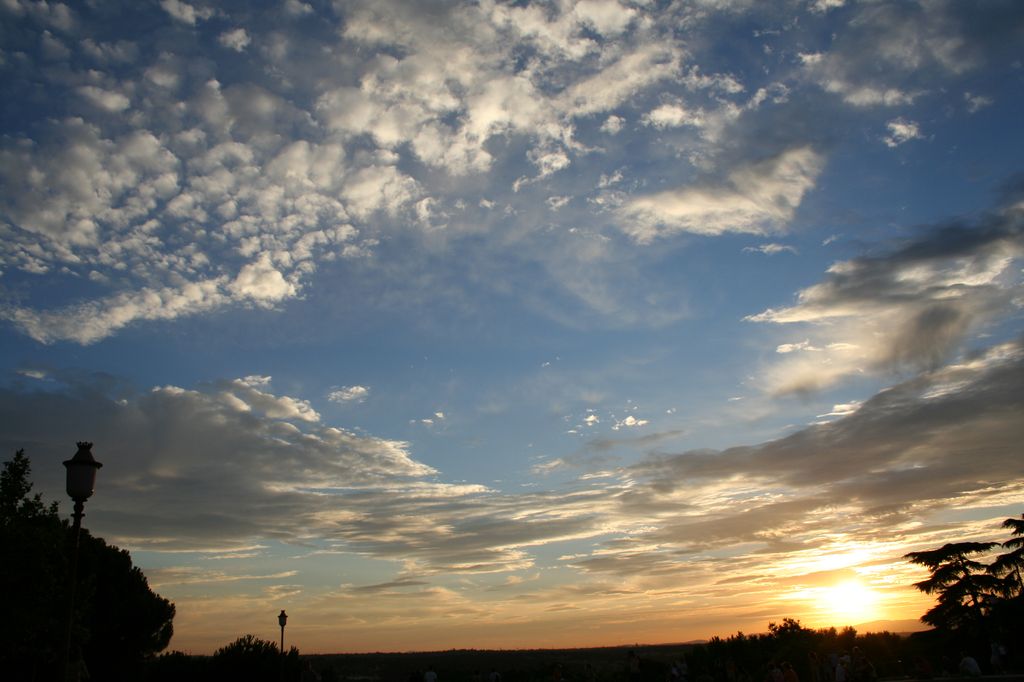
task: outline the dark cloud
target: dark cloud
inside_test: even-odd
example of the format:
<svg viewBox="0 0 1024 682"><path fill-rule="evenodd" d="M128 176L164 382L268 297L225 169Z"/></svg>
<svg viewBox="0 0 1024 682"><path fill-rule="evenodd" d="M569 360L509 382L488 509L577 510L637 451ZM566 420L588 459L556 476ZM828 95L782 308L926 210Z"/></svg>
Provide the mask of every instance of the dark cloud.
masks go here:
<svg viewBox="0 0 1024 682"><path fill-rule="evenodd" d="M413 579L401 579L369 585L365 585L351 588L352 592L365 594L370 593L390 592L397 589L411 587L421 587L430 584L424 581Z"/></svg>
<svg viewBox="0 0 1024 682"><path fill-rule="evenodd" d="M633 437L613 438L598 438L590 440L586 445L587 449L599 452L606 452L620 448L646 448L657 444L666 440L670 440L683 434L683 430L671 430L662 432Z"/></svg>
<svg viewBox="0 0 1024 682"><path fill-rule="evenodd" d="M1024 284L1016 264L1024 257L1024 213L1011 194L1004 194L1004 203L973 221L946 223L919 229L915 235L879 254L868 255L833 264L822 281L800 291L794 306L766 311L746 318L751 321L804 326L812 348L788 353L767 371L765 383L773 392L786 393L815 390L862 371L884 372L935 369L956 353L971 336L1005 320L1018 307Z"/></svg>
<svg viewBox="0 0 1024 682"><path fill-rule="evenodd" d="M742 510L687 522L666 523L657 534L692 544L759 540L794 522L804 531L814 528L816 513L851 504L861 511L858 519L872 525L882 517L909 514L912 509L945 504L951 497L974 496L976 500L1019 489L1024 473L1017 446L1024 434L1024 346L1012 342L966 364L945 367L884 390L864 404L853 414L832 423L809 427L774 442L719 451L699 451L652 457L629 470L645 480L652 498L656 491L698 489L713 481L739 488L753 483L766 491L776 489L784 501L738 503ZM823 524L833 523L834 517L825 514Z"/></svg>
<svg viewBox="0 0 1024 682"><path fill-rule="evenodd" d="M826 90L839 94L849 103L858 106L892 106L906 104L947 83L949 77L962 75L989 63L1002 61L1019 46L1019 38L1024 19L1020 5L1011 1L987 3L983 6L969 8L955 1L940 2L894 2L859 4L843 30L825 50L820 60L812 63L809 68Z"/></svg>

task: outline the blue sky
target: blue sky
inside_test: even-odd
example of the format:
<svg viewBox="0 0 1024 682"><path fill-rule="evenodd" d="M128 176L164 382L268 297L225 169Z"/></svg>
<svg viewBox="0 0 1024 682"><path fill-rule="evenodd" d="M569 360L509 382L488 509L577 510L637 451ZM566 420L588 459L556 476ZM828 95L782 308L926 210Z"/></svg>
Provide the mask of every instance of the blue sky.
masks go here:
<svg viewBox="0 0 1024 682"><path fill-rule="evenodd" d="M994 538L1000 519L1022 513L1022 282L1024 13L1018 3L693 0L689 2L594 0L510 4L495 2L63 3L6 0L0 4L0 126L0 444L30 454L40 490L61 499L61 466L78 440L91 440L104 467L86 519L91 530L130 550L157 590L178 604L174 648L206 652L245 632L273 635L277 610L288 608L295 644L308 651L581 645L673 641L759 628L788 615L819 625L914 619L927 608L901 555L956 538Z"/></svg>

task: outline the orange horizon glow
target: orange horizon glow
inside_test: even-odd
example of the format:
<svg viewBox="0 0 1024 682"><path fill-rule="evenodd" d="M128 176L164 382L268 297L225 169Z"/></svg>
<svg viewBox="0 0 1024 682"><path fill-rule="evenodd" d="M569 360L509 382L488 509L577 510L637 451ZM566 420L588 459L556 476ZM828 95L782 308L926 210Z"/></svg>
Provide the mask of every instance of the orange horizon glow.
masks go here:
<svg viewBox="0 0 1024 682"><path fill-rule="evenodd" d="M290 617L285 633L285 647L296 646L304 655L381 652L423 652L465 649L513 650L522 649L567 649L684 643L734 635L768 632L768 624L792 617L809 629L856 627L860 633L885 630L904 632L927 629L918 619L932 603L930 597L917 593L910 585L882 586L858 578L792 591L780 599L770 597L744 604L742 593L732 595L718 607L662 604L657 595L651 595L649 608L613 597L603 606L596 600L584 607L563 606L560 613L547 603L525 604L504 603L468 605L454 598L448 613L435 605L418 615L414 600L403 600L400 594L388 595L377 602L398 602L398 608L351 603L348 608L313 601L285 604ZM272 607L260 612L253 610L233 611L229 602L201 599L179 602L175 636L168 649L208 655L242 635L250 633L275 643L280 635ZM878 628L862 629L864 625L879 624Z"/></svg>

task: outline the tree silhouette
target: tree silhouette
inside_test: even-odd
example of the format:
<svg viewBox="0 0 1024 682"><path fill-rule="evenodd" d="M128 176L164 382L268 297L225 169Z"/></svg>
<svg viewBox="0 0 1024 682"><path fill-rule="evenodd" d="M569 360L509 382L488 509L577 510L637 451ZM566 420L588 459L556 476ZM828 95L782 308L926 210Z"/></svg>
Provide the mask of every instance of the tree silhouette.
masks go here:
<svg viewBox="0 0 1024 682"><path fill-rule="evenodd" d="M903 558L926 567L932 572L929 578L913 585L923 592L937 595L937 604L921 617L922 621L937 628L975 631L983 627L983 622L1000 587L1000 579L988 573L984 564L970 557L988 552L1000 544L996 542L962 542L947 544L938 549L908 553Z"/></svg>
<svg viewBox="0 0 1024 682"><path fill-rule="evenodd" d="M13 679L44 679L56 677L55 662L60 660L68 615L69 555L72 546L70 525L60 518L56 502L45 505L40 494L32 495L31 464L21 449L0 471L0 546L9 559L0 573L0 589L9 617L0 618L0 668ZM79 595L73 617L73 644L81 649L92 678L115 681L139 679L143 660L165 648L172 634L173 604L151 591L141 570L133 566L129 553L83 531L80 538Z"/></svg>
<svg viewBox="0 0 1024 682"><path fill-rule="evenodd" d="M1020 597L1024 588L1024 580L1022 580L1022 570L1024 570L1024 514L1022 514L1021 519L1009 518L1004 521L1002 526L1010 530L1013 537L1002 543L1002 547L1011 550L998 556L989 569L992 574L1002 578L1001 593L1008 598Z"/></svg>
<svg viewBox="0 0 1024 682"><path fill-rule="evenodd" d="M32 495L30 460L19 449L12 460L4 463L0 478L0 544L7 559L0 574L0 592L3 596L5 617L0 619L0 668L13 679L51 678L57 671L51 667L61 656L67 613L67 576L69 568L65 548L66 531L59 518L56 504L44 505L40 494Z"/></svg>

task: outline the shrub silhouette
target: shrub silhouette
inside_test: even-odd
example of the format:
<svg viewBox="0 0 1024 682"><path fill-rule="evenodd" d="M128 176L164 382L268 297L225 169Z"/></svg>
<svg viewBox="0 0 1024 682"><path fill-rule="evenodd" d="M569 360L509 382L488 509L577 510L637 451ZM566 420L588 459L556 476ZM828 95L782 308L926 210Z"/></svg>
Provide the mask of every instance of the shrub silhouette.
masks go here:
<svg viewBox="0 0 1024 682"><path fill-rule="evenodd" d="M291 647L285 656L282 656L276 643L261 639L250 633L219 649L214 653L211 661L215 679L243 679L249 682L277 682L282 679L287 680L296 680L300 674L299 652L295 647Z"/></svg>

